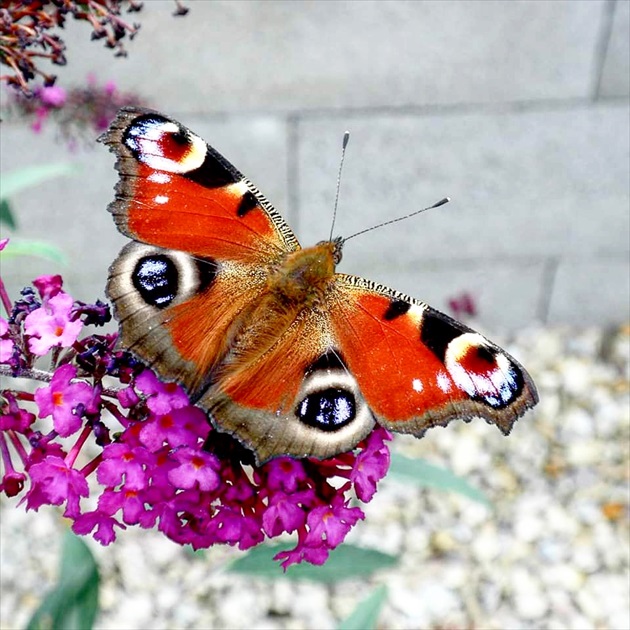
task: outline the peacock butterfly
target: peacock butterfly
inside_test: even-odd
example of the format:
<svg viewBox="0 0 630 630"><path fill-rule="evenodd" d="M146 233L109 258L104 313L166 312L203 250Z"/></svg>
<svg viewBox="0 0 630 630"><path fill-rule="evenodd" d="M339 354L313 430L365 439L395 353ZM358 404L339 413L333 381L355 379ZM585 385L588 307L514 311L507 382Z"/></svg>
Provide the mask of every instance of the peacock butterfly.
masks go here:
<svg viewBox="0 0 630 630"><path fill-rule="evenodd" d="M117 157L116 167L120 174L115 199L109 206L119 230L131 239L111 266L106 290L120 324L120 342L164 378L181 383L218 430L232 434L253 452L259 464L279 455L324 458L349 450L370 433L376 422L393 431L422 436L428 428L459 418L467 421L478 415L508 435L516 419L539 401L531 377L514 358L473 330L411 297L361 277L336 273L345 239L337 238L302 249L289 226L256 187L215 150L181 124L157 112L127 106L120 111L108 130L100 138Z"/></svg>

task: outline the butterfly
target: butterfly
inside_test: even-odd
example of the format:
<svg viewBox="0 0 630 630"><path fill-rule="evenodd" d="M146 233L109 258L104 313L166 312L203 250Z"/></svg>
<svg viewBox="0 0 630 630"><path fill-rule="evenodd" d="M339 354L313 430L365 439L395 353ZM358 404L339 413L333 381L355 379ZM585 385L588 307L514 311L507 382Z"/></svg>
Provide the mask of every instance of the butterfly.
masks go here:
<svg viewBox="0 0 630 630"><path fill-rule="evenodd" d="M507 353L465 325L404 294L360 277L335 272L345 240L337 237L302 249L291 229L260 191L219 153L182 124L155 111L126 106L100 138L116 156L120 177L110 210L120 231L131 239L110 267L107 290L119 323L121 344L167 380L179 382L219 431L229 433L252 451L259 465L277 456L326 458L352 449L374 429L376 422L392 431L422 436L428 428L459 418L467 421L480 416L507 435L516 420L539 401L535 385L523 367Z"/></svg>

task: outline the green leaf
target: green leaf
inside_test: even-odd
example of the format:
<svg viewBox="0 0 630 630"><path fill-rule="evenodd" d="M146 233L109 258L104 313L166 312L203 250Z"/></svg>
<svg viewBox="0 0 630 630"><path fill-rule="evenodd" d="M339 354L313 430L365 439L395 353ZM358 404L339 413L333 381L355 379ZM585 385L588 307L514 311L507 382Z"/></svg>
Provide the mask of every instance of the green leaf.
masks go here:
<svg viewBox="0 0 630 630"><path fill-rule="evenodd" d="M17 225L9 204L8 200L4 199L0 199L0 224L5 224L14 231L17 227Z"/></svg>
<svg viewBox="0 0 630 630"><path fill-rule="evenodd" d="M46 242L11 238L8 244L0 254L0 257L3 261L20 256L32 256L42 258L63 265L67 265L68 261L66 255L56 246Z"/></svg>
<svg viewBox="0 0 630 630"><path fill-rule="evenodd" d="M397 557L371 549L363 548L348 544L344 544L331 552L328 561L322 566L315 566L305 562L298 565L292 565L285 573L280 565L272 558L279 552L293 548L295 545L260 545L246 553L230 565L229 570L235 573L271 579L282 577L291 580L308 580L323 583L333 583L352 578L364 578L378 570L394 566L398 561Z"/></svg>
<svg viewBox="0 0 630 630"><path fill-rule="evenodd" d="M384 585L380 585L366 598L361 601L350 615L337 626L337 630L376 630L380 614L387 597L387 587Z"/></svg>
<svg viewBox="0 0 630 630"><path fill-rule="evenodd" d="M19 191L29 188L50 179L61 176L74 174L78 172L79 168L75 164L68 162L58 162L60 163L44 164L1 173L1 188L0 196L3 200L9 198Z"/></svg>
<svg viewBox="0 0 630 630"><path fill-rule="evenodd" d="M64 537L59 578L57 586L46 597L29 622L26 630L62 629L67 630L88 630L92 628L98 609L99 578L98 567L87 545L78 537L69 532Z"/></svg>
<svg viewBox="0 0 630 630"><path fill-rule="evenodd" d="M397 453L392 453L389 474L403 481L422 487L430 487L445 491L456 492L491 508L491 503L482 491L468 483L465 479L456 475L447 469L432 465L422 459L411 459Z"/></svg>

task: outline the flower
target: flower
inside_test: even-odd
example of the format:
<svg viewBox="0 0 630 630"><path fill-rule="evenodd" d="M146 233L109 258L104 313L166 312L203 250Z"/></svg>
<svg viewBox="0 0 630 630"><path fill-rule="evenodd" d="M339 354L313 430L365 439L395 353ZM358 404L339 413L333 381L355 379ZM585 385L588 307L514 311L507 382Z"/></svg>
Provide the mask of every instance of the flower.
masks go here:
<svg viewBox="0 0 630 630"><path fill-rule="evenodd" d="M43 105L53 108L59 108L63 106L67 99L67 92L62 87L56 86L44 86L37 91L36 93Z"/></svg>
<svg viewBox="0 0 630 630"><path fill-rule="evenodd" d="M53 64L61 66L66 64L65 45L59 33L68 17L87 22L93 30L92 39L104 39L106 47L114 50L116 56L126 56L122 40L127 35L132 38L138 31L140 24L128 24L121 17L122 2L118 0L91 0L87 2L75 0L51 3L39 1L3 3L0 24L0 34L3 46L3 62L13 74L6 74L1 78L27 96L33 95L28 89L28 83L38 75L42 77L45 87L36 88L34 93L52 107L60 107L64 101L63 89L54 87L56 76L46 73L37 66L37 58L45 57ZM128 0L128 11L139 12L143 4L135 0ZM186 15L182 7L181 11L176 10L176 15Z"/></svg>
<svg viewBox="0 0 630 630"><path fill-rule="evenodd" d="M467 316L474 317L477 313L477 308L476 299L468 292L463 292L453 297L448 300L448 305L454 316L460 318Z"/></svg>
<svg viewBox="0 0 630 630"><path fill-rule="evenodd" d="M68 465L66 461L56 456L49 456L44 460L31 466L28 472L32 485L27 495L27 507L36 511L44 504L58 505L67 504L63 515L69 518L75 518L80 515L79 502L79 497L87 497L89 494L87 481L81 472Z"/></svg>
<svg viewBox="0 0 630 630"><path fill-rule="evenodd" d="M82 425L82 419L78 411L81 405L84 408L92 402L93 390L87 383L82 382L72 383L72 379L76 378L77 370L73 365L65 364L57 369L49 386L37 389L34 396L36 402L39 408L39 417L43 418L52 414L54 428L60 436L66 437L78 431Z"/></svg>
<svg viewBox="0 0 630 630"><path fill-rule="evenodd" d="M0 339L11 333L18 369L31 369L36 357L60 346L68 349L62 353L53 350L51 381L34 392L4 392L0 421L0 452L5 470L0 489L9 496L18 496L26 487L26 509L38 510L42 505L62 505L75 533L91 536L106 546L114 541L119 531L129 527L156 528L173 541L200 549L223 543L247 550L267 539L292 533L297 539L295 548L275 556L285 568L300 561L322 564L364 514L360 507L350 506L350 500L370 501L389 465L388 432L379 426L352 451L326 459L280 457L256 466L252 453L232 437L213 428L204 411L193 405L178 383L165 383L130 355L115 349L116 335L91 335L78 339L82 325L100 325L110 315L106 305L76 303L62 288L61 277L42 276L35 282L42 304L29 289L13 308L10 323L0 319ZM117 379L124 387L105 389L103 378ZM84 445L89 441L96 454L86 463ZM27 405L36 406L37 416L27 409Z"/></svg>
<svg viewBox="0 0 630 630"><path fill-rule="evenodd" d="M148 408L154 413L160 415L164 415L175 409L181 408L190 404L188 398L182 389L175 383L167 383L161 382L151 370L144 370L136 379L136 388L145 395Z"/></svg>
<svg viewBox="0 0 630 630"><path fill-rule="evenodd" d="M44 305L28 314L24 323L25 332L29 335L28 344L29 350L38 356L44 356L53 346L70 347L75 342L83 325L80 320L72 318L73 298L66 293L60 292L49 299Z"/></svg>
<svg viewBox="0 0 630 630"><path fill-rule="evenodd" d="M4 318L0 317L0 363L7 364L11 361L14 353L14 342L9 336L9 327L8 323Z"/></svg>
<svg viewBox="0 0 630 630"><path fill-rule="evenodd" d="M33 280L33 284L43 300L47 300L52 297L58 294L61 290L63 282L60 275L43 275Z"/></svg>
<svg viewBox="0 0 630 630"><path fill-rule="evenodd" d="M375 431L366 438L366 447L357 456L349 476L350 480L354 485L358 498L365 503L369 502L376 491L378 481L383 478L389 469L390 461L389 450L384 442L392 437Z"/></svg>

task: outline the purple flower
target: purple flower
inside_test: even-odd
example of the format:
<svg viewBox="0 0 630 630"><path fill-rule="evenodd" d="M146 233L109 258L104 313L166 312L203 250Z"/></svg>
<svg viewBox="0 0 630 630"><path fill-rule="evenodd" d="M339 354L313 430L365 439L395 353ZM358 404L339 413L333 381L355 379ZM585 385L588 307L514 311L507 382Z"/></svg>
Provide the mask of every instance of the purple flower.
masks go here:
<svg viewBox="0 0 630 630"><path fill-rule="evenodd" d="M7 497L12 497L17 495L23 490L26 479L26 475L13 470L7 470L2 478L0 482L0 492L4 492Z"/></svg>
<svg viewBox="0 0 630 630"><path fill-rule="evenodd" d="M197 407L188 404L188 406L177 409L163 415L151 415L143 424L139 435L141 443L151 451L156 451L166 444L173 448L184 446L195 446L199 438L206 436L210 429L205 414ZM200 427L202 432L200 437Z"/></svg>
<svg viewBox="0 0 630 630"><path fill-rule="evenodd" d="M124 478L124 485L127 490L139 490L145 488L148 484L149 475L146 469L155 464L155 456L142 447L132 447L125 443L114 443L106 446L103 451L103 460L97 470L97 478L100 483L111 488L122 484Z"/></svg>
<svg viewBox="0 0 630 630"><path fill-rule="evenodd" d="M173 457L180 464L168 472L168 478L172 485L178 488L185 489L191 489L197 487L202 491L206 492L216 490L219 486L220 479L216 471L220 467L215 457L205 452L190 448L181 448L174 452Z"/></svg>
<svg viewBox="0 0 630 630"><path fill-rule="evenodd" d="M141 493L136 490L127 489L122 491L114 491L107 488L99 498L98 507L101 512L105 514L112 515L122 510L123 521L127 524L134 525L140 523L142 515L146 511Z"/></svg>
<svg viewBox="0 0 630 630"><path fill-rule="evenodd" d="M29 350L35 354L43 357L53 346L69 347L74 344L83 325L81 321L71 319L71 312L74 300L68 294L60 292L39 308L33 311L26 316L24 323L25 333L29 335L28 344Z"/></svg>
<svg viewBox="0 0 630 630"><path fill-rule="evenodd" d="M391 440L391 434L384 432L373 431L366 440L366 446L357 456L349 476L350 480L354 485L357 496L360 500L366 503L371 500L376 491L378 481L382 479L388 471L390 463L389 451L384 440Z"/></svg>
<svg viewBox="0 0 630 630"><path fill-rule="evenodd" d="M75 519L72 529L77 535L85 535L90 533L96 528L94 538L103 545L106 546L115 540L115 536L114 525L125 530L125 526L112 517L98 510L94 510L96 511L83 513Z"/></svg>
<svg viewBox="0 0 630 630"><path fill-rule="evenodd" d="M4 395L7 400L7 404L2 410L2 414L0 414L0 431L14 431L21 434L25 434L30 428L35 421L35 415L19 407L14 395L7 392Z"/></svg>
<svg viewBox="0 0 630 630"><path fill-rule="evenodd" d="M43 300L47 300L52 297L60 293L63 283L61 275L43 275L33 280L32 284L36 287L40 296Z"/></svg>
<svg viewBox="0 0 630 630"><path fill-rule="evenodd" d="M356 522L363 519L364 515L361 509L356 507L351 508L347 507L348 501L344 500L342 496L336 495L330 505L323 505L310 511L307 518L307 523L309 530L305 545L314 546L325 541L327 547L332 549L339 545Z"/></svg>
<svg viewBox="0 0 630 630"><path fill-rule="evenodd" d="M4 318L0 317L0 363L6 364L10 362L13 357L15 346L13 341L9 336L9 327L8 323Z"/></svg>
<svg viewBox="0 0 630 630"><path fill-rule="evenodd" d="M454 316L461 318L467 316L473 317L477 314L477 310L476 300L469 292L465 291L456 296L453 297L448 300L448 305Z"/></svg>
<svg viewBox="0 0 630 630"><path fill-rule="evenodd" d="M170 382L166 383L159 380L155 374L149 370L144 370L135 380L136 389L143 393L147 399L147 406L154 414L161 415L169 413L171 410L176 409L190 405L190 401L181 387L176 383Z"/></svg>
<svg viewBox="0 0 630 630"><path fill-rule="evenodd" d="M286 570L290 565L300 563L305 561L318 566L323 565L329 557L329 549L324 546L319 546L309 547L299 544L295 549L280 552L274 556L274 560L281 561L281 566Z"/></svg>
<svg viewBox="0 0 630 630"><path fill-rule="evenodd" d="M28 472L30 477L32 486L27 495L27 508L37 511L42 504L61 505L65 502L68 503L63 515L69 518L76 518L80 515L79 502L80 497L87 497L89 493L87 481L79 471L67 465L65 461L55 456L49 456L45 460L31 466Z"/></svg>
<svg viewBox="0 0 630 630"><path fill-rule="evenodd" d="M67 99L67 93L62 87L56 86L51 86L47 87L43 87L37 90L36 95L42 103L44 105L48 107L57 108L62 107L65 103Z"/></svg>
<svg viewBox="0 0 630 630"><path fill-rule="evenodd" d="M265 468L267 476L266 483L270 489L283 491L291 493L295 492L300 484L306 480L307 476L303 463L299 460L292 459L288 457L281 457L270 461Z"/></svg>
<svg viewBox="0 0 630 630"><path fill-rule="evenodd" d="M43 505L63 505L76 533L89 534L104 545L114 541L118 530L130 526L156 528L173 541L200 549L223 543L247 550L266 539L292 533L297 539L295 548L277 555L284 568L301 561L322 564L364 515L360 507L350 507L350 500L370 501L389 465L388 432L379 426L352 451L324 460L279 457L260 466L254 465L251 452L232 437L213 428L204 411L193 405L181 387L174 383L164 383L129 354L115 350L115 338L111 335L91 335L78 340L81 317L99 324L108 313L103 304L84 305L63 292L61 278L45 275L35 283L43 301L41 306L32 290L14 307L11 323L0 321L0 340L10 334L21 365L32 369L36 356L23 350L28 344L37 355L61 346L68 350L52 352L52 381L34 392L5 393L0 418L0 451L5 471L0 490L9 495L22 493L25 481L31 481L26 497L27 508L36 510ZM89 440L90 448L101 449L86 462L83 447ZM23 405L33 402L38 406L39 422ZM102 383L105 376L116 378L123 388ZM96 509L85 509L89 486ZM86 484L89 476L95 477L93 485ZM83 379L77 380L77 364Z"/></svg>
<svg viewBox="0 0 630 630"><path fill-rule="evenodd" d="M284 532L290 533L305 525L306 514L298 497L277 493L271 498L269 507L265 510L262 520L263 528L266 534L270 537L274 537L279 535Z"/></svg>
<svg viewBox="0 0 630 630"><path fill-rule="evenodd" d="M78 431L82 424L81 416L76 412L79 405L85 407L93 402L93 389L86 383L82 382L72 383L71 380L76 377L76 368L70 364L66 364L57 369L49 386L37 389L35 393L35 401L39 408L39 417L43 418L52 414L54 428L60 436L66 437Z"/></svg>

